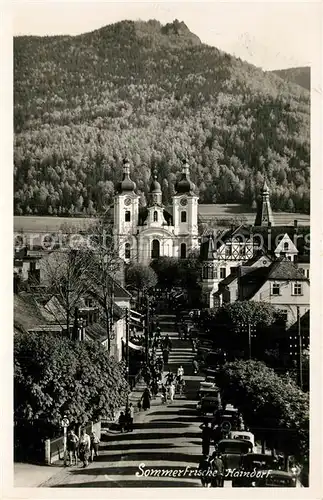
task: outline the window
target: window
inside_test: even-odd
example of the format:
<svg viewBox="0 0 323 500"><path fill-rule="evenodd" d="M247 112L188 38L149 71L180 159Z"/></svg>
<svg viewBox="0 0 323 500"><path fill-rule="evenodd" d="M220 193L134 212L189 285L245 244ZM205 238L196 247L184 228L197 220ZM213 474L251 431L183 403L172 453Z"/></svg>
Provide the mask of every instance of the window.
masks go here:
<svg viewBox="0 0 323 500"><path fill-rule="evenodd" d="M181 221L182 223L186 223L187 221L187 215L186 211L182 211L181 214Z"/></svg>
<svg viewBox="0 0 323 500"><path fill-rule="evenodd" d="M130 259L131 257L130 243L126 243L125 246L125 257L126 259Z"/></svg>
<svg viewBox="0 0 323 500"><path fill-rule="evenodd" d="M302 284L300 283L294 283L293 286L293 295L302 295Z"/></svg>
<svg viewBox="0 0 323 500"><path fill-rule="evenodd" d="M220 268L220 279L225 279L226 277L226 268Z"/></svg>
<svg viewBox="0 0 323 500"><path fill-rule="evenodd" d="M282 321L287 322L288 320L288 310L280 310L281 316Z"/></svg>
<svg viewBox="0 0 323 500"><path fill-rule="evenodd" d="M280 285L275 283L272 286L272 295L280 295Z"/></svg>
<svg viewBox="0 0 323 500"><path fill-rule="evenodd" d="M180 247L180 257L181 259L185 259L186 257L186 244L184 243L182 243Z"/></svg>
<svg viewBox="0 0 323 500"><path fill-rule="evenodd" d="M151 256L152 259L158 259L160 256L160 242L156 239L152 241L152 245Z"/></svg>
<svg viewBox="0 0 323 500"><path fill-rule="evenodd" d="M308 268L306 271L306 276L309 280L310 276L310 272Z"/></svg>
<svg viewBox="0 0 323 500"><path fill-rule="evenodd" d="M36 270L36 262L32 261L30 263L30 269L29 267L30 272L35 272Z"/></svg>
<svg viewBox="0 0 323 500"><path fill-rule="evenodd" d="M158 212L156 211L154 211L153 216L153 221L156 222L158 221Z"/></svg>
<svg viewBox="0 0 323 500"><path fill-rule="evenodd" d="M130 211L126 211L125 214L125 222L130 222L131 220L131 213Z"/></svg>
<svg viewBox="0 0 323 500"><path fill-rule="evenodd" d="M289 249L289 243L288 242L284 242L283 247L284 251L288 251Z"/></svg>

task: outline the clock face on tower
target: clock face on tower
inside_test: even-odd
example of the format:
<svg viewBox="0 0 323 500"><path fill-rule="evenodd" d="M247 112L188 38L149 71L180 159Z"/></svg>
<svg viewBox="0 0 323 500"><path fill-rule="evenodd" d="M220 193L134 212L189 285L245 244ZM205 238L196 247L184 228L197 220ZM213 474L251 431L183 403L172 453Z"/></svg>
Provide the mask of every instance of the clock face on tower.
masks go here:
<svg viewBox="0 0 323 500"><path fill-rule="evenodd" d="M131 199L130 198L126 198L124 203L125 203L126 206L129 206L131 203Z"/></svg>
<svg viewBox="0 0 323 500"><path fill-rule="evenodd" d="M186 198L182 198L180 201L180 203L182 206L186 206L187 204L187 199Z"/></svg>

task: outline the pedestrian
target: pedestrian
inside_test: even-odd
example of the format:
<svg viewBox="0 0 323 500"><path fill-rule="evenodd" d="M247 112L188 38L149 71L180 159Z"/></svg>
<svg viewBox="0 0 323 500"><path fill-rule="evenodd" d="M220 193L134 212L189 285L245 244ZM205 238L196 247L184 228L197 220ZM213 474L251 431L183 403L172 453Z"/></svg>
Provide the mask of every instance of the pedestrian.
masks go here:
<svg viewBox="0 0 323 500"><path fill-rule="evenodd" d="M174 381L174 374L170 371L169 371L165 378L166 378L166 384L169 385Z"/></svg>
<svg viewBox="0 0 323 500"><path fill-rule="evenodd" d="M183 377L184 373L184 369L183 368L181 364L177 371L177 377L181 377L179 378Z"/></svg>
<svg viewBox="0 0 323 500"><path fill-rule="evenodd" d="M173 402L175 394L175 387L173 382L171 382L168 389L168 394L170 402L171 403Z"/></svg>
<svg viewBox="0 0 323 500"><path fill-rule="evenodd" d="M121 433L123 433L125 429L126 421L125 415L123 411L121 411L119 417L118 423L119 425L119 429Z"/></svg>
<svg viewBox="0 0 323 500"><path fill-rule="evenodd" d="M159 356L156 361L156 365L157 369L161 372L163 371L163 366L164 364L162 359L161 356Z"/></svg>
<svg viewBox="0 0 323 500"><path fill-rule="evenodd" d="M167 398L167 392L166 388L164 384L162 384L161 390L161 394L162 404L164 404L166 402Z"/></svg>
<svg viewBox="0 0 323 500"><path fill-rule="evenodd" d="M202 486L204 487L208 487L208 486L211 482L211 473L210 475L211 467L210 461L208 455L203 455L201 461L200 459L199 468Z"/></svg>
<svg viewBox="0 0 323 500"><path fill-rule="evenodd" d="M193 368L193 372L194 374L198 374L199 370L199 367L198 362L196 358L194 358L192 362Z"/></svg>
<svg viewBox="0 0 323 500"><path fill-rule="evenodd" d="M154 378L153 379L151 385L151 392L153 397L155 398L157 395L158 391L158 387L157 376Z"/></svg>
<svg viewBox="0 0 323 500"><path fill-rule="evenodd" d="M163 353L163 360L164 364L168 364L169 354L169 353L168 349L164 348Z"/></svg>
<svg viewBox="0 0 323 500"><path fill-rule="evenodd" d="M84 468L88 466L90 454L91 444L90 436L87 434L85 429L83 428L81 431L81 435L79 441L79 455L80 459L83 463Z"/></svg>
<svg viewBox="0 0 323 500"><path fill-rule="evenodd" d="M77 435L75 434L74 430L70 429L68 433L67 438L67 449L69 457L69 462L71 467L73 464L73 457L74 459L76 467L77 465L78 459L77 452L79 439Z"/></svg>
<svg viewBox="0 0 323 500"><path fill-rule="evenodd" d="M142 407L144 411L151 408L150 407L151 395L150 391L148 387L146 387L142 395L141 399L142 403Z"/></svg>
<svg viewBox="0 0 323 500"><path fill-rule="evenodd" d="M94 459L94 455L97 459L99 452L99 446L100 440L94 430L90 435L91 444L90 448L91 454L91 459L92 463Z"/></svg>
<svg viewBox="0 0 323 500"><path fill-rule="evenodd" d="M214 473L212 476L211 486L214 487L223 487L224 481L224 465L221 454L219 452L215 452L212 457L212 464Z"/></svg>
<svg viewBox="0 0 323 500"><path fill-rule="evenodd" d="M130 403L126 410L126 425L127 429L129 432L133 432L133 426L134 412L134 408L132 403Z"/></svg>
<svg viewBox="0 0 323 500"><path fill-rule="evenodd" d="M202 454L208 456L210 451L210 445L212 434L212 430L210 426L209 427L209 423L207 420L202 424L200 425L200 429L202 429Z"/></svg>

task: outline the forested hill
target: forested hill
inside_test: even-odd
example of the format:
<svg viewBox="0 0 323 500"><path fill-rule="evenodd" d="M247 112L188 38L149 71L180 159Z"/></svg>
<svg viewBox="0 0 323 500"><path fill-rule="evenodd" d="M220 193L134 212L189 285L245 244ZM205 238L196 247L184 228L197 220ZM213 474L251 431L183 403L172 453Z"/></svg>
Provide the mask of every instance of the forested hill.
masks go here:
<svg viewBox="0 0 323 500"><path fill-rule="evenodd" d="M286 80L297 84L301 86L310 91L310 71L311 73L310 67L295 67L297 68L292 68L277 70L273 71L273 73Z"/></svg>
<svg viewBox="0 0 323 500"><path fill-rule="evenodd" d="M132 174L144 204L152 165L156 166L166 205L174 191L174 182L184 156L190 161L193 182L197 184L201 203L244 203L254 205L266 176L271 190L271 199L274 210L309 212L309 179L310 175L309 118L310 93L300 87L204 44L180 21L163 26L158 21L140 22L124 21L80 36L18 37L14 38L15 102L15 213L20 214L58 214L63 215L100 212L111 203L115 181L120 180L122 159L127 154L133 166Z"/></svg>

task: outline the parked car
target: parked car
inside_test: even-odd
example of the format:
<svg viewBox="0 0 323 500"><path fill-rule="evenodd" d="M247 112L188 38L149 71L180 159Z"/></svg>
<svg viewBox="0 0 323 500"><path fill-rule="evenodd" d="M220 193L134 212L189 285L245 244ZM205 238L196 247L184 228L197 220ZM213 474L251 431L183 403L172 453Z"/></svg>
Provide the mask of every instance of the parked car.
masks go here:
<svg viewBox="0 0 323 500"><path fill-rule="evenodd" d="M250 432L246 431L230 431L229 436L230 439L235 439L244 440L248 441L252 443L253 447L255 446L255 441L254 434Z"/></svg>
<svg viewBox="0 0 323 500"><path fill-rule="evenodd" d="M243 455L250 452L252 448L252 443L245 440L231 439L223 439L218 442L216 447L217 451L221 453L224 466L226 471L230 469L237 469L240 464L242 454Z"/></svg>
<svg viewBox="0 0 323 500"><path fill-rule="evenodd" d="M230 427L228 430L228 432L236 430L238 431L239 429L239 413L237 409L232 407L233 408L227 406L223 409L218 409L214 416L214 424L222 427L224 422L228 422L230 423Z"/></svg>
<svg viewBox="0 0 323 500"><path fill-rule="evenodd" d="M238 467L241 472L249 473L255 471L265 471L274 470L278 468L278 462L277 457L271 455L254 453L249 453L241 456L240 463ZM234 477L232 481L232 487L251 487L255 479L247 475L241 475L241 477Z"/></svg>
<svg viewBox="0 0 323 500"><path fill-rule="evenodd" d="M199 403L197 403L196 409L201 415L206 416L211 415L213 418L214 412L216 412L221 406L221 399L219 394L218 392L216 396L206 396L202 397Z"/></svg>
<svg viewBox="0 0 323 500"><path fill-rule="evenodd" d="M296 487L297 482L296 477L292 474L286 471L274 470L270 471L261 478L257 478L252 482L251 487L273 487L277 488L286 487Z"/></svg>

